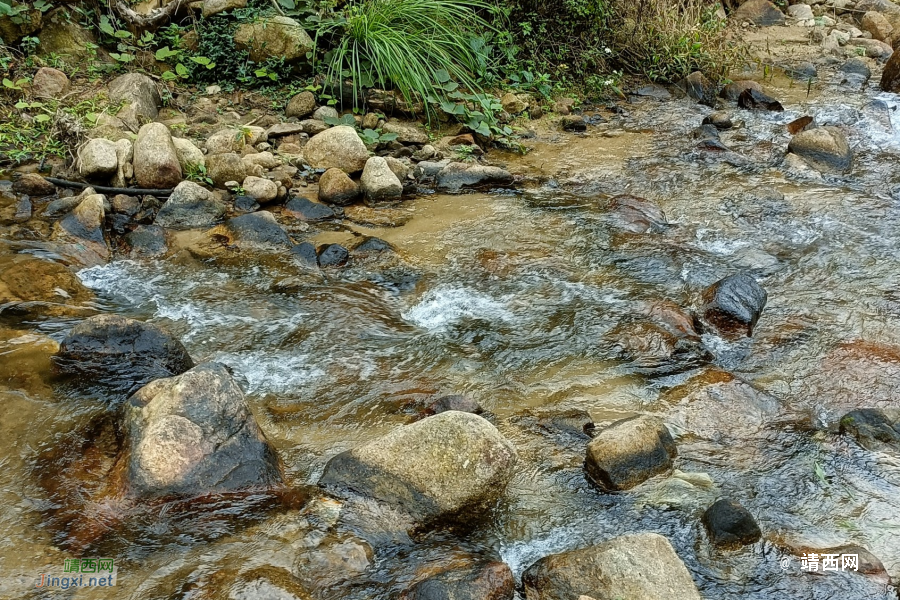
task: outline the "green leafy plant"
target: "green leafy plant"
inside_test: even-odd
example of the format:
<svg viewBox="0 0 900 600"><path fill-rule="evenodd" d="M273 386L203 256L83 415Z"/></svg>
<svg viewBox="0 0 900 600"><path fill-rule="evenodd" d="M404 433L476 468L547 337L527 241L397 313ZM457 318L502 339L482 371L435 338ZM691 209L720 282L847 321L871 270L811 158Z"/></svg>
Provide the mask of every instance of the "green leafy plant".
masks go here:
<svg viewBox="0 0 900 600"><path fill-rule="evenodd" d="M339 16L319 22L315 41L317 48L329 42L334 47L325 54L326 80L331 87L338 87L348 78L352 87L354 106L358 106L361 89L371 87L396 88L410 105L424 99L426 112L431 116L430 102L436 102L461 86L478 90L477 80L486 63L486 49L480 34L493 28L475 10L489 8L480 1L448 0L352 0Z"/></svg>
<svg viewBox="0 0 900 600"><path fill-rule="evenodd" d="M210 186L214 185L214 181L209 177L205 165L197 164L188 164L186 171L186 179L199 183L202 183Z"/></svg>
<svg viewBox="0 0 900 600"><path fill-rule="evenodd" d="M382 143L390 142L396 140L399 136L395 133L382 133L381 130L367 129L358 130L358 134L363 141L367 146Z"/></svg>

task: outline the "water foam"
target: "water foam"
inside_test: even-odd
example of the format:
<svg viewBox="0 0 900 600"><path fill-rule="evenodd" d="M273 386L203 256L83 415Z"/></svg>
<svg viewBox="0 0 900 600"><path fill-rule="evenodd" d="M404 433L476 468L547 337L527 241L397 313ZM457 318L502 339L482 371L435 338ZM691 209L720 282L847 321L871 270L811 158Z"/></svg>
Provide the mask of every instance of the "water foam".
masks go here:
<svg viewBox="0 0 900 600"><path fill-rule="evenodd" d="M480 292L466 288L446 286L438 286L425 294L419 302L401 315L403 319L419 327L431 330L439 330L467 318L509 322L514 321L514 315L507 307L509 298L498 300Z"/></svg>

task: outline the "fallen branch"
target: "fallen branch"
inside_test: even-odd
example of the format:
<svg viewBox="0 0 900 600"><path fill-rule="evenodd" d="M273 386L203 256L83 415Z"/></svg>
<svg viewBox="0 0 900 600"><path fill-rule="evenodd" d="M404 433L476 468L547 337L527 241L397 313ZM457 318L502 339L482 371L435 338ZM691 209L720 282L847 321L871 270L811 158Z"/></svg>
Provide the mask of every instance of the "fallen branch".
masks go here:
<svg viewBox="0 0 900 600"><path fill-rule="evenodd" d="M70 188L83 189L92 188L98 193L109 194L142 195L148 195L158 197L167 197L171 195L174 189L156 189L134 188L112 187L95 185L72 181L50 177L44 177L47 181L57 186Z"/></svg>

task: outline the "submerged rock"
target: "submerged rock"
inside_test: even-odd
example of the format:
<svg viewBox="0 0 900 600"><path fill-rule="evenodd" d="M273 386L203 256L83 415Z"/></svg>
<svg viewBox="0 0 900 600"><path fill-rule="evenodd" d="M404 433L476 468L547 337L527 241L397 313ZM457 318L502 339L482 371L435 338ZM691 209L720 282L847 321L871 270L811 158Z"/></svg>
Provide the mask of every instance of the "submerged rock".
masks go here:
<svg viewBox="0 0 900 600"><path fill-rule="evenodd" d="M457 411L478 414L483 413L483 409L475 400L463 395L449 395L436 399L428 408L428 412L432 414L437 414L449 411Z"/></svg>
<svg viewBox="0 0 900 600"><path fill-rule="evenodd" d="M349 251L344 247L338 244L330 244L319 249L317 253L317 261L320 267L326 268L329 267L339 267L345 265L349 259Z"/></svg>
<svg viewBox="0 0 900 600"><path fill-rule="evenodd" d="M285 569L272 566L263 566L240 573L228 570L215 573L206 584L199 589L191 591L191 598L198 600L314 600L309 592L298 579Z"/></svg>
<svg viewBox="0 0 900 600"><path fill-rule="evenodd" d="M171 195L159 211L154 221L156 225L173 229L186 229L210 227L219 222L226 212L225 205L206 189L195 183L188 181L183 181L176 187Z"/></svg>
<svg viewBox="0 0 900 600"><path fill-rule="evenodd" d="M622 195L611 198L609 205L609 211L607 215L607 220L613 227L634 233L659 233L665 231L669 226L664 213L657 205L645 199L628 195Z"/></svg>
<svg viewBox="0 0 900 600"><path fill-rule="evenodd" d="M304 221L320 221L335 218L335 212L328 206L310 200L304 197L294 197L287 202L282 213Z"/></svg>
<svg viewBox="0 0 900 600"><path fill-rule="evenodd" d="M765 110L777 112L783 112L784 108L779 101L760 90L751 87L742 91L738 98L738 105L742 108L753 110Z"/></svg>
<svg viewBox="0 0 900 600"><path fill-rule="evenodd" d="M648 416L639 416L621 420L598 432L588 446L584 467L589 480L605 491L620 491L629 489L656 475L670 470L677 455L677 449L670 433L661 420Z"/></svg>
<svg viewBox="0 0 900 600"><path fill-rule="evenodd" d="M155 379L180 374L193 367L193 361L180 341L168 332L156 325L114 315L99 315L85 320L75 326L62 342L54 360L60 371L87 376L111 387L132 390Z"/></svg>
<svg viewBox="0 0 900 600"><path fill-rule="evenodd" d="M743 336L752 336L753 330L767 302L767 292L751 276L744 274L737 274L722 279L705 290L702 297L703 304L700 310L702 320L705 326L727 339L736 339Z"/></svg>
<svg viewBox="0 0 900 600"><path fill-rule="evenodd" d="M136 392L125 405L125 449L120 459L127 467L124 475L128 494L141 498L155 498L171 496L191 496L256 488L265 489L281 483L282 477L279 459L257 424L240 389L225 366L218 363L204 363L178 376L153 381Z"/></svg>
<svg viewBox="0 0 900 600"><path fill-rule="evenodd" d="M254 250L263 250L283 248L291 248L293 243L287 233L276 220L273 214L267 211L260 211L231 218L222 225L210 231L210 236L223 238L228 245L243 249Z"/></svg>
<svg viewBox="0 0 900 600"><path fill-rule="evenodd" d="M515 593L515 579L508 565L498 562L491 562L466 568L449 569L417 582L401 593L399 600L512 600Z"/></svg>
<svg viewBox="0 0 900 600"><path fill-rule="evenodd" d="M788 147L788 152L797 155L818 170L832 172L848 172L852 165L853 153L850 147L846 136L841 129L831 126L822 126L802 131L792 138Z"/></svg>
<svg viewBox="0 0 900 600"><path fill-rule="evenodd" d="M157 225L142 225L125 235L124 239L129 251L129 255L133 258L141 258L158 257L164 255L168 250L168 245L166 233L164 228Z"/></svg>
<svg viewBox="0 0 900 600"><path fill-rule="evenodd" d="M517 457L516 451L488 421L476 415L455 411L448 411L397 429L380 439L336 456L329 461L319 482L328 492L343 497L358 496L379 501L406 515L414 526L447 521L471 523L483 517L484 511L492 507L503 493L512 476Z"/></svg>
<svg viewBox="0 0 900 600"><path fill-rule="evenodd" d="M687 335L650 320L638 318L621 323L606 334L616 358L625 362L630 371L651 376L661 376L685 371L695 368L712 360L712 356L702 344L699 335Z"/></svg>
<svg viewBox="0 0 900 600"><path fill-rule="evenodd" d="M734 548L757 542L761 537L761 530L750 512L738 503L727 499L719 499L705 511L702 520L712 543L716 546L724 548Z"/></svg>
<svg viewBox="0 0 900 600"><path fill-rule="evenodd" d="M457 192L464 188L496 186L507 186L513 184L513 176L507 171L502 168L477 164L454 162L442 167L435 177L438 188L446 191Z"/></svg>
<svg viewBox="0 0 900 600"><path fill-rule="evenodd" d="M698 590L687 569L665 537L655 533L640 533L618 537L598 545L547 556L528 568L522 578L526 600L577 600L582 596L598 599L647 600L702 600Z"/></svg>
<svg viewBox="0 0 900 600"><path fill-rule="evenodd" d="M41 315L69 314L69 307L75 307L93 299L93 295L70 270L57 263L20 254L4 266L0 273L0 305L15 304L16 306L4 306L4 313L14 310L18 313L31 318Z"/></svg>
<svg viewBox="0 0 900 600"><path fill-rule="evenodd" d="M12 191L16 193L23 194L36 198L45 197L55 194L56 190L55 186L40 175L36 173L26 173L12 183Z"/></svg>
<svg viewBox="0 0 900 600"><path fill-rule="evenodd" d="M104 235L105 211L104 206L106 199L104 195L94 194L83 198L75 208L54 225L52 236L53 240L61 243L60 253L85 266L94 266L105 263L112 255Z"/></svg>

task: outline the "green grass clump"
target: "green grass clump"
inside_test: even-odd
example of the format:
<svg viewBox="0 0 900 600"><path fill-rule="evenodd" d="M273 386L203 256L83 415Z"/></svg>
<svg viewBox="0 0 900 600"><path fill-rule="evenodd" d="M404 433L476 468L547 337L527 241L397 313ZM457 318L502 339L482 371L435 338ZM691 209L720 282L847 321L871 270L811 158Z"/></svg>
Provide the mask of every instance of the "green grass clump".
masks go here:
<svg viewBox="0 0 900 600"><path fill-rule="evenodd" d="M360 92L364 88L398 89L409 104L419 100L438 101L460 86L478 90L477 80L486 66L487 51L481 34L493 28L474 11L489 8L477 1L465 0L358 0L349 2L339 16L320 22L315 40L318 48L325 44L332 47L324 56L326 79L332 86L347 79L351 80L354 106L358 105ZM426 101L426 111L430 110Z"/></svg>

